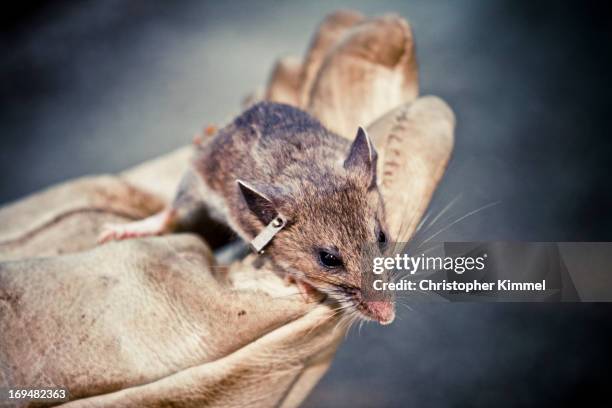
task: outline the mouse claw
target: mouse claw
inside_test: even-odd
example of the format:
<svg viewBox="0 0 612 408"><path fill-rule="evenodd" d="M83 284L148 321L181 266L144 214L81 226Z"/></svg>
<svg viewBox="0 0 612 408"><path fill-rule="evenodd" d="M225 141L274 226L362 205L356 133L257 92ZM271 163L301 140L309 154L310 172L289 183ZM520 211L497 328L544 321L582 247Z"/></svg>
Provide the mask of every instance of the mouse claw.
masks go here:
<svg viewBox="0 0 612 408"><path fill-rule="evenodd" d="M124 225L118 224L104 224L102 231L97 238L97 242L100 244L106 243L115 240L121 240L127 237L127 230Z"/></svg>

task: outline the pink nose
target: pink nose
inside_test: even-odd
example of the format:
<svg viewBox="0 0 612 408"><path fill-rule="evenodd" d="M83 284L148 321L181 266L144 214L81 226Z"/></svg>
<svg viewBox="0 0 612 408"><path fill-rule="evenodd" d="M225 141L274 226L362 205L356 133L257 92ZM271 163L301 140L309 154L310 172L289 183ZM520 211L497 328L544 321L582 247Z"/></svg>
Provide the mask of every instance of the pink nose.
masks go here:
<svg viewBox="0 0 612 408"><path fill-rule="evenodd" d="M366 302L368 308L372 315L381 325L387 325L393 322L395 315L395 310L393 302L375 301Z"/></svg>

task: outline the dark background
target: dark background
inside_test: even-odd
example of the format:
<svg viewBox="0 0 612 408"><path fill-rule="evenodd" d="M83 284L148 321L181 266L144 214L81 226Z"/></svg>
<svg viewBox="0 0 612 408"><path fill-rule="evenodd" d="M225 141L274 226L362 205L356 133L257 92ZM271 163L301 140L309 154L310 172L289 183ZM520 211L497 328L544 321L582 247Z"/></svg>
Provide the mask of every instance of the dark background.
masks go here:
<svg viewBox="0 0 612 408"><path fill-rule="evenodd" d="M612 187L610 182L612 153L612 116L608 111L611 86L611 14L603 3L501 0L305 2L273 1L126 1L56 2L21 2L2 12L0 76L0 205L57 182L87 174L115 172L190 142L192 134L208 123L224 124L237 112L243 95L264 84L272 64L278 56L303 53L316 24L331 10L350 7L371 15L394 11L409 19L415 31L423 94L435 94L445 99L457 113L456 147L453 160L431 206L432 217L454 199L455 203L438 222L422 232L424 238L446 228L437 240L612 241ZM306 406L345 406L500 407L585 405L588 396L612 402L608 389L612 343L606 333L611 327L612 307L606 304L413 304L410 309L400 306L399 318L391 327L366 326L361 332L353 331L341 348L330 371L307 400ZM499 204L456 224L451 223L470 211L497 200Z"/></svg>

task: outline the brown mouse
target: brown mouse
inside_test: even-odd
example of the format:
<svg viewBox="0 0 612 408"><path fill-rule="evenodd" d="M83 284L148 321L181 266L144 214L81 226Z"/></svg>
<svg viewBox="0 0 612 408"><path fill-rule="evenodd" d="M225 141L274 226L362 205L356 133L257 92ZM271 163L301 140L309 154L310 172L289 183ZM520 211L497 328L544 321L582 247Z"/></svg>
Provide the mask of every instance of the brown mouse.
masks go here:
<svg viewBox="0 0 612 408"><path fill-rule="evenodd" d="M289 105L262 102L250 108L221 130L211 139L198 145L189 170L184 176L172 205L157 215L133 223L107 226L100 237L100 241L161 234L169 232L182 220L204 205L211 217L225 223L258 252L265 252L271 261L294 280L303 293L309 293L315 289L333 299L349 312L386 324L392 322L395 315L394 302L388 297L377 301L367 297L363 281L364 274L371 275L372 256L380 256L388 243L383 200L377 186L376 173L377 154L366 132L360 127L352 143L328 130L307 113Z"/></svg>

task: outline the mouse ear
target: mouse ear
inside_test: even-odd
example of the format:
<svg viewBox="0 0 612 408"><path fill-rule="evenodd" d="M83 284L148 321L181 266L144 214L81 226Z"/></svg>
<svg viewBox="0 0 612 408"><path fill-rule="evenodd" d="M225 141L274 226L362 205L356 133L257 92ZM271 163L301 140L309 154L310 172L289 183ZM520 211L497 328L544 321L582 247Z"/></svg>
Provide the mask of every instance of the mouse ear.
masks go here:
<svg viewBox="0 0 612 408"><path fill-rule="evenodd" d="M237 182L239 189L248 209L265 225L269 224L277 215L277 211L273 202L269 195L264 192L262 188L238 179Z"/></svg>
<svg viewBox="0 0 612 408"><path fill-rule="evenodd" d="M347 158L344 162L344 168L351 171L358 171L364 174L369 189L376 186L376 177L377 155L375 148L365 130L361 127L359 127L355 139L352 144Z"/></svg>

